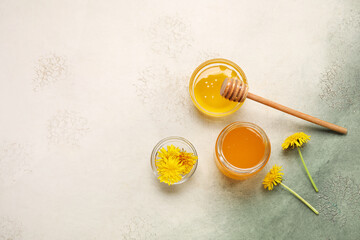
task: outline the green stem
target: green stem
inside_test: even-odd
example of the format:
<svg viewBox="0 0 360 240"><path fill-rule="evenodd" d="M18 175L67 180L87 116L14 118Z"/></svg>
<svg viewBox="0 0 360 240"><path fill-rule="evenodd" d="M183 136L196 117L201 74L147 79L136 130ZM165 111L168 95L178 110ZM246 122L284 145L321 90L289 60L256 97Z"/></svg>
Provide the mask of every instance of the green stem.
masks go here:
<svg viewBox="0 0 360 240"><path fill-rule="evenodd" d="M312 184L316 192L318 192L318 190L311 176L310 172L309 172L307 167L302 156L301 152L299 147L297 147L298 151L304 167L306 171L310 181L311 181Z"/></svg>
<svg viewBox="0 0 360 240"><path fill-rule="evenodd" d="M299 199L312 210L315 214L319 214L320 213L305 200L299 195L287 186L284 184L280 182L281 185L290 192L294 195Z"/></svg>

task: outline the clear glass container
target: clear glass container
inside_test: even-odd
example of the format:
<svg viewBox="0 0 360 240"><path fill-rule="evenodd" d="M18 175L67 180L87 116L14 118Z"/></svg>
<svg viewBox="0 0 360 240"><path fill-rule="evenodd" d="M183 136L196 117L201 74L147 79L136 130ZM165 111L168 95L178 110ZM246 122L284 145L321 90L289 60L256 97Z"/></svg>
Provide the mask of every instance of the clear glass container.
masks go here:
<svg viewBox="0 0 360 240"><path fill-rule="evenodd" d="M194 156L198 157L197 152L195 148L189 141L184 138L176 136L172 136L163 139L159 141L153 149L151 156L150 162L154 175L155 175L157 179L159 176L156 165L156 160L160 158L158 158L158 153L160 149L164 147L166 149L167 146L174 145L174 146L184 150L189 153L193 153ZM197 167L198 163L198 159L197 158L196 162L189 173L183 176L181 180L171 185L177 185L186 182L194 173Z"/></svg>
<svg viewBox="0 0 360 240"><path fill-rule="evenodd" d="M255 174L261 170L267 163L269 159L271 152L271 145L269 140L264 130L255 124L246 122L234 122L224 128L220 133L217 139L215 146L215 161L217 166L222 173L227 176L234 179L241 180L245 179ZM250 168L240 168L236 167L229 163L223 153L223 142L225 137L228 133L234 129L240 127L245 127L250 128L258 133L261 137L265 146L265 151L261 161L256 165Z"/></svg>
<svg viewBox="0 0 360 240"><path fill-rule="evenodd" d="M195 86L200 80L202 75L206 72L213 68L218 66L222 69L230 69L236 73L236 77L243 81L247 85L247 79L244 72L238 65L231 61L226 59L218 58L217 59L213 59L206 61L197 67L193 73L190 79L189 86L189 90L192 101L198 110L207 115L214 117L223 117L231 114L238 110L242 106L243 102L235 104L233 108L215 112L205 107L200 103L196 97L195 90ZM219 96L220 94L220 88L219 90ZM230 100L225 100L228 101Z"/></svg>

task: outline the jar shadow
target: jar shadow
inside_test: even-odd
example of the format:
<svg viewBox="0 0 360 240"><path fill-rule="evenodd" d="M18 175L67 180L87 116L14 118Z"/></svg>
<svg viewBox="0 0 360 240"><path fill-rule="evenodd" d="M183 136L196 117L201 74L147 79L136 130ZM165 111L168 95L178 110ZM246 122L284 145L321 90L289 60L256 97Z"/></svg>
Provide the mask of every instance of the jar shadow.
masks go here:
<svg viewBox="0 0 360 240"><path fill-rule="evenodd" d="M189 179L189 180L185 182L180 184L170 185L170 186L162 182L161 182L157 179L153 180L157 182L157 188L162 192L166 194L175 194L180 192L184 190L183 189L187 188L187 185L189 185L192 179Z"/></svg>
<svg viewBox="0 0 360 240"><path fill-rule="evenodd" d="M241 120L245 115L243 111L240 111L240 109L234 113L230 115L222 117L213 117L201 112L194 106L194 107L196 111L194 111L194 116L197 120L203 124L211 125L212 124L215 126L226 126L232 122L241 121Z"/></svg>
<svg viewBox="0 0 360 240"><path fill-rule="evenodd" d="M235 197L239 198L253 198L256 194L256 190L258 187L262 187L262 180L264 176L260 173L255 174L255 175L243 180L236 180L228 177L224 175L218 170L217 177L219 183L219 187L220 187L227 192L232 192Z"/></svg>

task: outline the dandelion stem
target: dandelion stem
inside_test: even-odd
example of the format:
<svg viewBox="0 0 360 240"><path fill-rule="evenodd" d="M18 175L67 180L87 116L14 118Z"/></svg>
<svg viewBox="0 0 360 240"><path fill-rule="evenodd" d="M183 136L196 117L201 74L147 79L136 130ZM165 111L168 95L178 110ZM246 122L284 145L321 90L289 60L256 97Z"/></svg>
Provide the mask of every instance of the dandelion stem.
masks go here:
<svg viewBox="0 0 360 240"><path fill-rule="evenodd" d="M310 181L311 181L312 184L316 192L318 192L318 188L316 186L306 165L303 158L299 147L297 147L298 151L304 167L306 171Z"/></svg>
<svg viewBox="0 0 360 240"><path fill-rule="evenodd" d="M290 192L294 195L299 199L306 205L316 214L318 215L320 213L304 199L294 191L287 186L281 182L280 183L281 185Z"/></svg>

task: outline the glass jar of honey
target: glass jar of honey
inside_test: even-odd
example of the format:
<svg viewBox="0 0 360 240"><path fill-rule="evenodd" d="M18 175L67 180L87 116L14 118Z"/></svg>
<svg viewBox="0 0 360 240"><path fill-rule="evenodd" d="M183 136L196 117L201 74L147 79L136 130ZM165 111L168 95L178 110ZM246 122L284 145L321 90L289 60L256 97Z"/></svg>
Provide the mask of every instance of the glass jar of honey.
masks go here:
<svg viewBox="0 0 360 240"><path fill-rule="evenodd" d="M235 112L241 107L242 103L234 102L227 100L220 95L220 89L225 78L237 78L241 80L247 85L247 80L245 74L240 67L231 61L219 58L206 61L196 68L191 77L189 84L189 88L191 99L198 110L207 115L215 117L221 117L229 115Z"/></svg>
<svg viewBox="0 0 360 240"><path fill-rule="evenodd" d="M271 144L264 130L252 123L244 122L234 122L223 129L218 136L215 146L215 162L220 171L225 175L231 178L241 180L253 175L260 171L267 163L271 152Z"/></svg>

